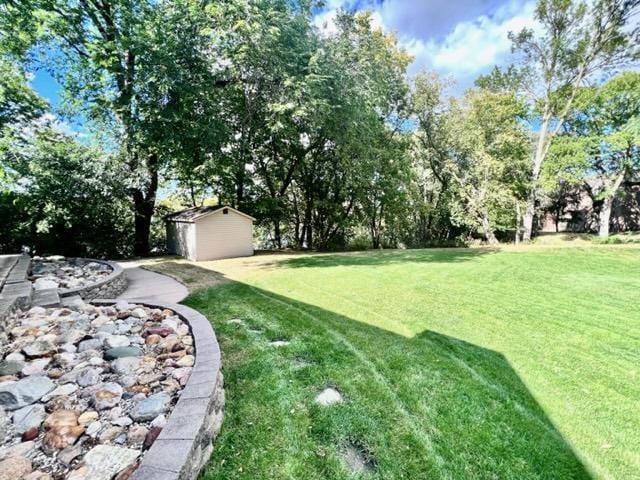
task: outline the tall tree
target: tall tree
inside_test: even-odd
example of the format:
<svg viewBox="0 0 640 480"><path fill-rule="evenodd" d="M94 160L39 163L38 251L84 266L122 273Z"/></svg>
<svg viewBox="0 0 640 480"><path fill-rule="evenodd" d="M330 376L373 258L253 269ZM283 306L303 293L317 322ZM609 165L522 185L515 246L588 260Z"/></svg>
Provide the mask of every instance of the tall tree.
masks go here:
<svg viewBox="0 0 640 480"><path fill-rule="evenodd" d="M29 54L32 61L44 57L40 66L56 65L52 72L64 87L67 106L81 112L88 119L98 123L102 131L106 131L119 148L121 157L128 170L126 178L134 208L135 252L140 256L149 252L149 234L161 172L171 157L172 149L176 144L172 127L181 105L193 106L193 101L185 102L184 90L189 87L186 72L201 80L201 76L194 70L206 68L215 62L195 61L197 55L214 55L208 5L195 0L180 0L169 2L122 0L28 0L18 1L10 0L0 10L0 24L7 29L0 38L4 50L19 55ZM44 53L38 58L38 46ZM213 80L208 87L215 88Z"/></svg>
<svg viewBox="0 0 640 480"><path fill-rule="evenodd" d="M595 73L620 66L637 58L640 51L640 25L634 21L639 12L640 0L595 0L591 2L571 0L538 0L535 16L541 27L541 33L537 34L531 29L525 29L517 34L510 34L514 50L520 54L523 65L527 71L523 78L527 80L524 90L532 98L539 121L536 126L537 134L530 167L531 182L523 218L523 241L529 241L532 235L538 189L538 182L543 164L548 154L552 139L560 132L574 101L576 93L582 84Z"/></svg>
<svg viewBox="0 0 640 480"><path fill-rule="evenodd" d="M545 172L549 182L553 183L558 178L574 184L588 183L599 206L599 235L606 238L609 234L610 222L613 203L625 181L633 180L640 172L640 74L633 72L625 72L599 87L584 87L577 92L573 108L569 113L562 133L554 141L549 151L550 160Z"/></svg>

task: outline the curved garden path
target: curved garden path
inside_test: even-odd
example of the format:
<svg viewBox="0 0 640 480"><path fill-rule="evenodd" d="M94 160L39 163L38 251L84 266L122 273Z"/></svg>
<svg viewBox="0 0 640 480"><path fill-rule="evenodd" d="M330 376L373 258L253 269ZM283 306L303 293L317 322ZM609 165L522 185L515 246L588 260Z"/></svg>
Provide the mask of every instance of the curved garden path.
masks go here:
<svg viewBox="0 0 640 480"><path fill-rule="evenodd" d="M119 264L125 271L128 281L128 288L117 298L128 299L152 299L164 302L177 303L185 298L189 293L186 287L172 278L164 275L141 268L145 261L135 261L119 262Z"/></svg>

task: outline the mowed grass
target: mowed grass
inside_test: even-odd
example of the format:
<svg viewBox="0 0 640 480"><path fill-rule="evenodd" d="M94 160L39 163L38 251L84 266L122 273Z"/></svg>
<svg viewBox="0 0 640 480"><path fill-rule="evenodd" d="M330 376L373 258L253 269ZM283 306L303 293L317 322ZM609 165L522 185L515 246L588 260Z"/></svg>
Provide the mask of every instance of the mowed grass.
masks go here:
<svg viewBox="0 0 640 480"><path fill-rule="evenodd" d="M531 248L500 251L466 250L422 250L323 255L269 256L180 266L203 282L214 268L234 280L221 283L219 273L212 277L217 286L196 291L184 302L204 313L213 323L222 348L227 400L224 424L202 479L333 479L364 478L391 479L497 479L640 478L640 248L599 246L580 248ZM344 396L344 402L323 408L314 403L315 395L330 385ZM344 457L346 451L356 452L365 466L356 469ZM170 261L153 268L171 271L176 262ZM272 340L289 340L285 347L270 346Z"/></svg>

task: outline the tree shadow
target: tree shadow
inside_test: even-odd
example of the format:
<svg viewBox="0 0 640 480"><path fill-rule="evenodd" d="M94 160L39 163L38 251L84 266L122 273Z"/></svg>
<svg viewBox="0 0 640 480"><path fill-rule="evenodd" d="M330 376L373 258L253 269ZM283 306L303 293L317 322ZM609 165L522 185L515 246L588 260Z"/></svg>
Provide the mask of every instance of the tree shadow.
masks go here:
<svg viewBox="0 0 640 480"><path fill-rule="evenodd" d="M294 478L349 478L339 460L340 447L356 444L364 447L375 464L374 478L537 478L588 479L592 477L570 445L558 431L503 354L428 329L410 338L333 312L239 282L228 281L190 295L184 303L204 313L214 325L222 347L227 399L224 425L203 478L226 478L242 466L248 478L261 478L262 454L271 474L294 471ZM282 402L291 396L291 405L308 404L309 426L293 433L300 445L309 445L305 459L290 458L280 450L276 461L270 454L282 440L281 432L292 434ZM335 386L348 400L334 410L313 407L313 395L326 386ZM257 415L260 425L247 429L247 411ZM291 342L284 348L269 347L274 338ZM238 447L240 440L252 453L244 453ZM301 470L295 473L296 460L300 460ZM320 456L313 454L319 449L327 453Z"/></svg>
<svg viewBox="0 0 640 480"><path fill-rule="evenodd" d="M397 250L367 251L309 255L282 259L274 258L274 264L278 266L297 268L348 266L363 266L386 265L397 263L459 263L473 260L484 255L495 253L497 250L489 248L468 249L464 248L452 248L448 249L431 249Z"/></svg>

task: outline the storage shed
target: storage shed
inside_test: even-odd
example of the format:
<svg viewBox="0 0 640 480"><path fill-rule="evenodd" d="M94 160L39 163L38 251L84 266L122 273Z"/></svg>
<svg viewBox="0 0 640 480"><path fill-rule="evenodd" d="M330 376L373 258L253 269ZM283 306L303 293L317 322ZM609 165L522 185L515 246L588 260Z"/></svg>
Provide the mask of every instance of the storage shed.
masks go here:
<svg viewBox="0 0 640 480"><path fill-rule="evenodd" d="M229 206L207 206L193 208L174 213L165 217L167 236L167 246L170 253L177 254L194 261L209 260L253 255L253 226L254 218Z"/></svg>

